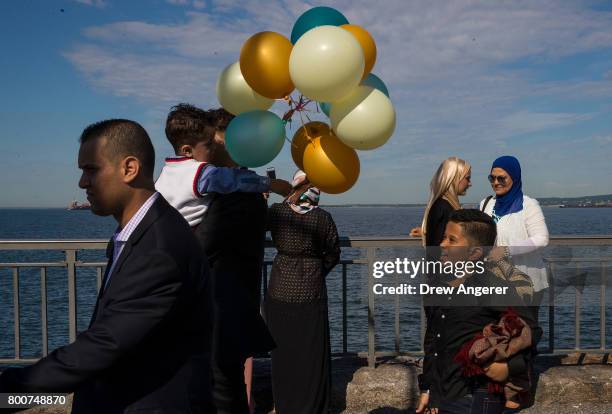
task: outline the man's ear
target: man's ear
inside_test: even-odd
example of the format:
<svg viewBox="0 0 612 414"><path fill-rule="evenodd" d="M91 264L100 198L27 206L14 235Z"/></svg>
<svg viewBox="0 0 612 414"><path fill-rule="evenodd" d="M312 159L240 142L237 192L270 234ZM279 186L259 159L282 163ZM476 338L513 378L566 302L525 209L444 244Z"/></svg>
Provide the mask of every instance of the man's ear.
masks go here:
<svg viewBox="0 0 612 414"><path fill-rule="evenodd" d="M225 130L215 130L214 138L213 141L222 145L225 145Z"/></svg>
<svg viewBox="0 0 612 414"><path fill-rule="evenodd" d="M468 257L470 261L473 261L482 260L484 256L484 249L481 247L470 247L468 251Z"/></svg>
<svg viewBox="0 0 612 414"><path fill-rule="evenodd" d="M193 158L193 147L190 145L185 144L180 146L178 155L181 155L186 157Z"/></svg>
<svg viewBox="0 0 612 414"><path fill-rule="evenodd" d="M141 168L141 164L139 159L133 156L128 156L122 160L121 167L121 171L123 178L124 183L130 183L135 180L138 176L140 172Z"/></svg>

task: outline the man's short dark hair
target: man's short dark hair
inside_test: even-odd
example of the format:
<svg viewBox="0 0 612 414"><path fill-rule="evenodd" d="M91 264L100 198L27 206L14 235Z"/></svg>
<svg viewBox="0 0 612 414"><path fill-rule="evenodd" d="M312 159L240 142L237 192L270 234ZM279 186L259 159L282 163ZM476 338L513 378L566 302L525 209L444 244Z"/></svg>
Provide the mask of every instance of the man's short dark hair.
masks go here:
<svg viewBox="0 0 612 414"><path fill-rule="evenodd" d="M235 116L223 108L217 108L206 111L207 124L214 128L218 131L226 131L227 127L232 120Z"/></svg>
<svg viewBox="0 0 612 414"><path fill-rule="evenodd" d="M144 128L136 122L124 119L110 119L94 123L85 128L80 137L80 143L82 144L90 140L102 137L106 138L106 142L105 149L107 156L111 159L123 158L129 156L134 156L139 160L142 166L143 174L152 179L155 165L155 151L149 136Z"/></svg>
<svg viewBox="0 0 612 414"><path fill-rule="evenodd" d="M460 209L452 212L449 217L448 221L456 223L461 226L465 236L468 238L478 246L483 247L489 247L494 245L497 236L496 225L492 218L485 213L477 209Z"/></svg>
<svg viewBox="0 0 612 414"><path fill-rule="evenodd" d="M195 146L198 142L203 142L207 145L211 144L214 138L215 132L215 127L208 120L208 112L189 104L181 103L171 108L167 118L165 130L166 137L178 155L181 145L188 145Z"/></svg>

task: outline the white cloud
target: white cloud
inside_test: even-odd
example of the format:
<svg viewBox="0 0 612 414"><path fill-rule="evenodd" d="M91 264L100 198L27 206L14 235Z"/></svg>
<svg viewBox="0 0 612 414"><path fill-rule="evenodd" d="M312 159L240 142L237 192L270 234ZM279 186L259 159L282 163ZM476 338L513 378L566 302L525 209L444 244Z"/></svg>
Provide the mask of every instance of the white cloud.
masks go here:
<svg viewBox="0 0 612 414"><path fill-rule="evenodd" d="M591 119L594 115L588 114L560 113L536 113L524 111L520 111L511 114L499 120L499 126L507 130L508 135L522 134L550 129L554 129L574 124L578 122Z"/></svg>
<svg viewBox="0 0 612 414"><path fill-rule="evenodd" d="M158 24L136 21L124 21L87 29L85 33L88 38L97 43L102 42L109 51L119 48L126 48L138 53L141 57L152 57L159 56L180 57L192 59L205 59L201 63L207 66L218 66L221 59L238 59L241 45L253 32L235 27L219 18L211 15L197 12L189 12L187 21L184 25ZM129 72L124 75L129 76Z"/></svg>
<svg viewBox="0 0 612 414"><path fill-rule="evenodd" d="M382 76L391 88L393 98L405 102L412 102L415 96L430 102L445 101L445 106L436 105L440 110L482 106L495 107L499 104L515 102L521 93L549 93L557 88L571 89L571 84L534 84L525 74L496 66L527 58L548 59L608 46L612 43L612 19L609 13L579 10L572 5L546 1L542 2L478 3L463 1L438 3L393 1L388 1L373 14L365 1L356 2L340 1L334 5L348 16L350 20L367 28L377 41L379 50L378 61L374 71ZM105 50L141 50L133 56L142 59L153 56L187 58L193 61L184 64L217 69L237 60L241 44L252 34L261 30L274 30L288 35L297 16L310 6L298 1L255 1L241 2L214 0L209 13L189 12L182 24L157 24L135 21L125 21L89 28L85 34L96 43L102 42ZM601 91L602 82L593 81L591 91ZM136 72L125 72L122 77L141 76ZM612 82L606 82L606 95L612 90ZM151 87L167 88L163 83ZM168 0L174 2L184 2L188 0Z"/></svg>
<svg viewBox="0 0 612 414"><path fill-rule="evenodd" d="M103 8L107 6L107 4L105 0L72 0L77 2L78 3L82 4L99 8Z"/></svg>
<svg viewBox="0 0 612 414"><path fill-rule="evenodd" d="M195 9L203 9L207 6L206 5L205 1L201 0L194 0L192 4Z"/></svg>
<svg viewBox="0 0 612 414"><path fill-rule="evenodd" d="M603 147L607 147L608 149L612 147L612 134L608 135L602 136L595 136L594 139L596 143Z"/></svg>
<svg viewBox="0 0 612 414"><path fill-rule="evenodd" d="M598 114L585 110L559 109L558 103L609 102L612 97L612 76L604 69L601 79L579 77L550 81L542 74L567 57L610 48L612 44L612 13L592 10L579 3L550 0L501 2L454 1L446 2L386 0L373 11L371 2L342 0L332 4L353 22L367 28L378 44L378 57L374 72L387 82L398 114L398 129L389 143L376 151L361 153L364 183L374 177L398 177L409 174L429 175L440 160L450 155L466 156L478 168L487 169L492 158L502 152L516 153L534 161L550 150L548 144L535 144L531 150L515 146L510 139L517 135L547 131L589 122L595 115L612 112L612 107L601 107ZM122 21L88 28L79 44L66 52L65 56L99 92L137 99L160 116L169 106L182 100L205 106L217 105L214 91L216 79L222 68L238 59L241 45L251 34L268 29L289 36L293 23L300 13L312 6L297 0L257 0L238 2L226 0L194 1L172 0L196 8L207 6L206 10L185 11L184 20L166 24L141 21ZM282 163L291 168L288 154L284 153ZM536 99L539 103L532 108L525 103Z"/></svg>
<svg viewBox="0 0 612 414"><path fill-rule="evenodd" d="M100 47L91 45L85 45L65 54L66 56L100 92L111 91L115 96L135 97L144 102L152 102L159 106L166 107L170 104L185 100L205 105L215 104L210 99L213 94L217 73L214 69L191 64L184 60L180 60L173 57L152 56L148 57L127 53L116 53ZM131 75L125 77L126 72Z"/></svg>

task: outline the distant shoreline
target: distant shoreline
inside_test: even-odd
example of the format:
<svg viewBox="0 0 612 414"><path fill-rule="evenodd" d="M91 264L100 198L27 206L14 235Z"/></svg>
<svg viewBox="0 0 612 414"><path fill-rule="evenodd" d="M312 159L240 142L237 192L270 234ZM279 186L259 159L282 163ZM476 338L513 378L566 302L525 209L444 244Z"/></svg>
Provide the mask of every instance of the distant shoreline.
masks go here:
<svg viewBox="0 0 612 414"><path fill-rule="evenodd" d="M535 197L541 206L546 207L575 208L612 208L612 194L599 195L576 197ZM341 207L345 208L350 207L370 208L375 207L425 207L427 203L382 203L378 204L374 203L348 203L346 204L321 204L322 207ZM67 210L66 207L35 207L30 206L26 207L0 207L0 210L13 209L62 209ZM466 202L463 206L471 207L478 206L478 202Z"/></svg>

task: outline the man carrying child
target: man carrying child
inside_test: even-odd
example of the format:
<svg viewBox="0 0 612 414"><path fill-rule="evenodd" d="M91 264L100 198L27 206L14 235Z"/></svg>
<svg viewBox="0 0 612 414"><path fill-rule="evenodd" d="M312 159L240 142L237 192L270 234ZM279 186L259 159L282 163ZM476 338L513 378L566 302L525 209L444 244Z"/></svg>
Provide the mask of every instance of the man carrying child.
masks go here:
<svg viewBox="0 0 612 414"><path fill-rule="evenodd" d="M168 158L156 185L157 190L185 217L194 230L210 265L214 295L214 320L212 353L213 397L217 413L249 413L244 372L247 359L259 353L264 353L274 348L274 343L259 312L259 300L265 238L267 204L262 194L271 191L285 196L292 186L286 181L260 176L236 165L225 149L225 129L234 116L222 109L205 111L190 105L180 104L173 108L167 119L166 134L177 156Z"/></svg>

